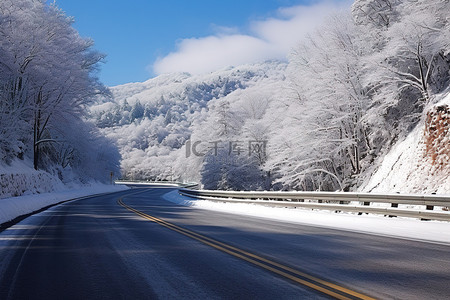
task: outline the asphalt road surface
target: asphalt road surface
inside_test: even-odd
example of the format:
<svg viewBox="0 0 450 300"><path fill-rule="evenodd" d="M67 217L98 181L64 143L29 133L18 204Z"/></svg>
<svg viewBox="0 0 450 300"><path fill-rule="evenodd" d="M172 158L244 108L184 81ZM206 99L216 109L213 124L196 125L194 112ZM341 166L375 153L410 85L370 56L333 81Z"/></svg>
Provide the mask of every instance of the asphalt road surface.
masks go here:
<svg viewBox="0 0 450 300"><path fill-rule="evenodd" d="M174 188L137 188L131 190L68 202L32 216L0 233L0 299L323 299L333 298L350 299L450 299L450 245L406 240L274 221L180 206L164 200L161 196Z"/></svg>

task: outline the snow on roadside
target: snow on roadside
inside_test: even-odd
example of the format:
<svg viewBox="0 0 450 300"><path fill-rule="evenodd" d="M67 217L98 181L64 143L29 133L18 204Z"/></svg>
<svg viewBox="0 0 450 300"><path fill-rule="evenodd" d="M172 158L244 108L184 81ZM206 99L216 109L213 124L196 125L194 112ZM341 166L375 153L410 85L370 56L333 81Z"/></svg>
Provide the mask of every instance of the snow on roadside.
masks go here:
<svg viewBox="0 0 450 300"><path fill-rule="evenodd" d="M93 183L90 185L82 186L72 189L62 190L50 193L36 194L0 199L0 224L7 222L15 218L38 210L42 208L62 201L95 194L119 191L129 189L123 185L109 185L98 183Z"/></svg>
<svg viewBox="0 0 450 300"><path fill-rule="evenodd" d="M0 163L0 199L40 193L48 193L57 190L63 190L67 188L58 178L45 171L38 171L34 169L30 161L15 160L9 165L4 165Z"/></svg>
<svg viewBox="0 0 450 300"><path fill-rule="evenodd" d="M180 195L177 191L173 191L162 196L168 201L182 205L202 209L238 214L271 219L287 222L294 223L358 232L409 239L449 244L450 242L450 223L438 221L422 221L418 219L396 217L398 218L390 218L379 215L359 215L352 213L337 213L326 211L271 207L266 207L252 204L236 203L221 203L204 200L197 200Z"/></svg>

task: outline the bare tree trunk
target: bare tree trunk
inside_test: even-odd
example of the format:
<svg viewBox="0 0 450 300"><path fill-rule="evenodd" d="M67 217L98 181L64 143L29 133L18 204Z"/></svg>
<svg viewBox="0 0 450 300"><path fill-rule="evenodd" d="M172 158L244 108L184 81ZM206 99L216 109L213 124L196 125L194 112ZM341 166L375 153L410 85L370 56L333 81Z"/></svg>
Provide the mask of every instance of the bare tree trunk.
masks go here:
<svg viewBox="0 0 450 300"><path fill-rule="evenodd" d="M34 135L33 142L34 140L33 147L33 161L34 169L38 171L39 165L39 145L39 141L41 134L40 129L41 111L40 107L42 99L42 92L39 92L37 96L36 103L36 110L34 116Z"/></svg>
<svg viewBox="0 0 450 300"><path fill-rule="evenodd" d="M39 155L39 146L38 142L40 122L39 121L40 119L39 114L40 116L40 112L39 110L36 114L35 112L34 132L34 136L33 151L33 161L34 169L37 170L38 170Z"/></svg>

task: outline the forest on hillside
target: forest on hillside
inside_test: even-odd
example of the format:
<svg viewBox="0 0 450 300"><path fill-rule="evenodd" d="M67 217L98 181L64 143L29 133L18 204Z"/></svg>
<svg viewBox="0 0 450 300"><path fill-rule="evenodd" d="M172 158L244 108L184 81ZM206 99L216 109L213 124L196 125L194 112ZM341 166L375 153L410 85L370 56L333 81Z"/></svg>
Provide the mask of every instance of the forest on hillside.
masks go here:
<svg viewBox="0 0 450 300"><path fill-rule="evenodd" d="M342 190L355 190L372 175L374 169L395 142L409 133L423 118L425 110L439 100L436 96L448 88L450 77L450 21L448 17L450 2L439 0L422 1L402 0L356 0L349 12L336 13L294 48L287 63L271 62L235 67L205 75L174 74L161 76L143 83L125 85L112 88L113 100L104 99L91 107L91 117L106 135L117 141L123 157L121 166L124 178L151 180L187 180L201 182L205 188L246 190L251 189Z"/></svg>

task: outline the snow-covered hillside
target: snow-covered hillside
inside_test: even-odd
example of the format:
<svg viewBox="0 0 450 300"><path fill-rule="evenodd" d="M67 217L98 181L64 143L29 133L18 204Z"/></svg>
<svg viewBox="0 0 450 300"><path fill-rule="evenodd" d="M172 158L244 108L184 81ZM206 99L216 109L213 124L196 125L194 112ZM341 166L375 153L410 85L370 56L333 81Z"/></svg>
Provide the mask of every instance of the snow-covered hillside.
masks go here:
<svg viewBox="0 0 450 300"><path fill-rule="evenodd" d="M177 74L160 76L143 83L133 83L111 88L114 98L108 101L103 99L91 108L91 116L107 136L117 141L123 158L122 163L123 176L130 179L165 180L181 180L201 182L206 188L255 189L278 188L270 181L276 178L276 174L271 178L266 162L279 160L276 148L282 146L294 154L301 148L289 148L289 139L301 138L311 130L307 127L300 128L295 122L307 113L293 101L290 84L286 79L286 64L271 62L263 64L249 65L231 68L206 75ZM397 120L398 124L405 123L395 134L391 132L390 141L400 140L391 145L387 143L379 145L377 155L364 160L365 166L352 189L381 192L423 192L450 193L448 144L448 126L443 132L437 147L441 150L438 157L427 154L426 132L427 114L432 115L438 108L450 104L450 95L443 93L436 96L435 103L421 113L413 113L414 117L406 116L404 121ZM248 140L263 141L269 144L260 161L248 160ZM379 116L380 110L373 108L366 113L365 118L376 124L387 119ZM371 129L374 135L390 135L384 128ZM230 148L233 142L239 142L240 153ZM400 102L399 106L391 105L390 110L401 108L404 104ZM193 146L197 141L199 147L194 150ZM194 155L196 151L207 155ZM410 127L415 128L408 133ZM432 161L438 161L440 166Z"/></svg>
<svg viewBox="0 0 450 300"><path fill-rule="evenodd" d="M435 193L442 194L450 194L450 93L446 93L437 96L441 99L437 104L427 109L421 121L413 131L406 137L395 144L392 149L386 156L379 160L377 170L367 183L362 189L369 192Z"/></svg>
<svg viewBox="0 0 450 300"><path fill-rule="evenodd" d="M181 171L174 167L174 162L178 160L183 165L182 159L187 159L184 146L191 137L195 128L198 132L196 138L203 141L207 139L200 131L205 125L205 121L210 115L210 111L226 102L233 106L240 105L239 101L243 101L252 97L264 100L280 90L285 77L286 64L279 62L269 62L230 68L209 74L193 76L185 73L160 76L142 83L133 83L111 88L113 99L109 100L100 100L98 104L91 107L91 116L94 121L108 137L116 140L122 155L122 175L131 179L150 179L154 180L163 179L199 179L199 170L188 175L182 176ZM221 136L211 136L207 142L218 140ZM238 116L233 116L236 122Z"/></svg>

